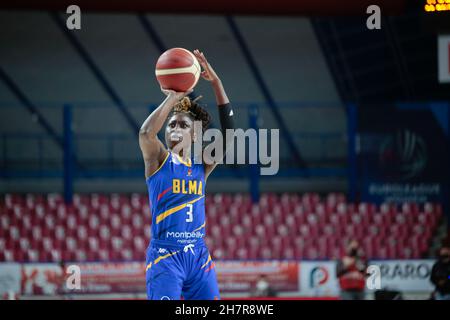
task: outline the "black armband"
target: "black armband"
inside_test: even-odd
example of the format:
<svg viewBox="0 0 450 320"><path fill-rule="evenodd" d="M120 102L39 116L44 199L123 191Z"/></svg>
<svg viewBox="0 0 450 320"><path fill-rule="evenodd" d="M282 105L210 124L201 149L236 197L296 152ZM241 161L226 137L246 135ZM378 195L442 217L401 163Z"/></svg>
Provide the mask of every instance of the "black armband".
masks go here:
<svg viewBox="0 0 450 320"><path fill-rule="evenodd" d="M221 128L223 139L223 159L224 161L228 148L232 147L229 145L232 141L227 141L227 137L226 130L229 129L234 129L234 115L233 110L230 103L226 103L228 104L219 105L218 108L219 115Z"/></svg>
<svg viewBox="0 0 450 320"><path fill-rule="evenodd" d="M234 129L234 117L233 110L230 103L226 103L228 104L219 105L218 108L220 121L222 132L222 133L225 137L226 134L226 129Z"/></svg>

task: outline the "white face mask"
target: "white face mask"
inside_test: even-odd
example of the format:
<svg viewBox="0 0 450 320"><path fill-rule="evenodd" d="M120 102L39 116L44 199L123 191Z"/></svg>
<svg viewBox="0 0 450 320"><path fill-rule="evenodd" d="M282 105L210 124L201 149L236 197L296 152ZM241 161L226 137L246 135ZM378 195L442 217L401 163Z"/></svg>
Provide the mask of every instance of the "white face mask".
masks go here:
<svg viewBox="0 0 450 320"><path fill-rule="evenodd" d="M170 135L170 140L174 142L178 142L182 141L183 135L182 137L182 133L178 132L172 132Z"/></svg>
<svg viewBox="0 0 450 320"><path fill-rule="evenodd" d="M256 286L257 290L262 291L267 290L267 289L269 286L268 282L264 280L260 280L260 282L259 280Z"/></svg>

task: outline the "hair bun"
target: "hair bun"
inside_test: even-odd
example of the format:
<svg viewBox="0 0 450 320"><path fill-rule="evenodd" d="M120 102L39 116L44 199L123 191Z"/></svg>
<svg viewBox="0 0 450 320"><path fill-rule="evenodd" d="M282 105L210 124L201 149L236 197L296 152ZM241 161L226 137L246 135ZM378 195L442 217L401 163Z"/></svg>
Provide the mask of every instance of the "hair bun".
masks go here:
<svg viewBox="0 0 450 320"><path fill-rule="evenodd" d="M187 97L183 97L174 107L174 111L181 112L189 112L191 107L191 102L189 98Z"/></svg>
<svg viewBox="0 0 450 320"><path fill-rule="evenodd" d="M185 97L180 100L173 108L173 113L182 112L189 114L194 119L192 120L201 121L203 129L206 129L209 125L211 121L211 118L207 111L202 108L197 102L203 96L199 96L191 101L189 97Z"/></svg>

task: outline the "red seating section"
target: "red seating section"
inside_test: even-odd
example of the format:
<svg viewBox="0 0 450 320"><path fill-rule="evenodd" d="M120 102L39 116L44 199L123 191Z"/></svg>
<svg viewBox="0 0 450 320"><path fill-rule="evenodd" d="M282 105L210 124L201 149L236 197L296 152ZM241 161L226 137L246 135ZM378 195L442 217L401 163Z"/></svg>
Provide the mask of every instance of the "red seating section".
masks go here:
<svg viewBox="0 0 450 320"><path fill-rule="evenodd" d="M267 193L261 196L259 203L253 204L247 194L215 194L206 196L207 220L207 243L215 259L332 259L341 255L349 239L358 239L368 258L391 259L421 258L425 255L442 213L440 204L427 203L423 205L408 203L399 206L388 204L378 206L367 203L352 204L347 202L343 194L332 193L322 198L315 193L278 195ZM59 194L37 195L26 195L6 194L0 201L0 261L99 261L144 260L146 248L150 238L150 211L146 194L75 195L73 206L65 206Z"/></svg>

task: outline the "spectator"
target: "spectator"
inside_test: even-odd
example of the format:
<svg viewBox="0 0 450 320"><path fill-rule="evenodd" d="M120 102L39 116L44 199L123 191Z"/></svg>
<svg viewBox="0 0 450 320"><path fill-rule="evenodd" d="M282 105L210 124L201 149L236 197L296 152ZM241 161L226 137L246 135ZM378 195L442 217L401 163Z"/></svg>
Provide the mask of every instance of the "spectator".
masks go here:
<svg viewBox="0 0 450 320"><path fill-rule="evenodd" d="M433 265L431 273L431 281L435 286L435 290L433 296L434 300L450 300L450 245L445 245L440 249L438 261Z"/></svg>
<svg viewBox="0 0 450 320"><path fill-rule="evenodd" d="M258 280L255 285L255 289L253 295L256 297L274 297L276 296L276 292L271 288L270 284L267 280L266 276L261 274Z"/></svg>
<svg viewBox="0 0 450 320"><path fill-rule="evenodd" d="M58 272L56 277L57 289L56 287L57 292L61 297L63 300L66 292L66 263L62 260L59 262L60 272Z"/></svg>
<svg viewBox="0 0 450 320"><path fill-rule="evenodd" d="M341 300L364 300L365 296L365 291L364 293L366 275L367 263L363 257L363 254L357 241L353 240L348 245L346 254L338 261L336 273L339 280L339 284L341 289Z"/></svg>

